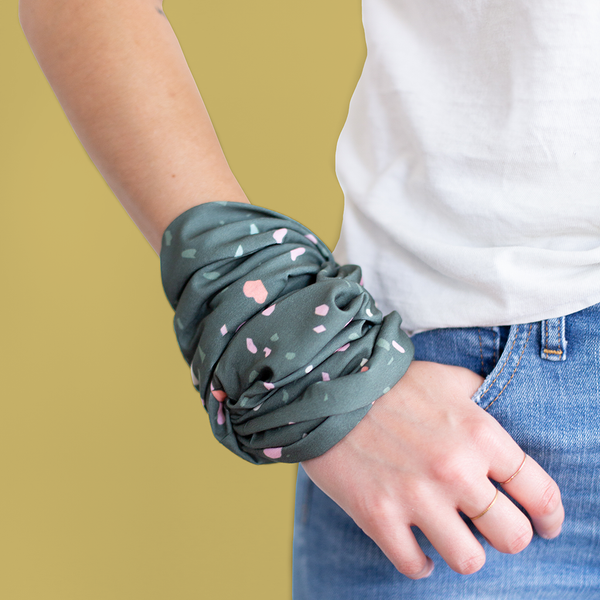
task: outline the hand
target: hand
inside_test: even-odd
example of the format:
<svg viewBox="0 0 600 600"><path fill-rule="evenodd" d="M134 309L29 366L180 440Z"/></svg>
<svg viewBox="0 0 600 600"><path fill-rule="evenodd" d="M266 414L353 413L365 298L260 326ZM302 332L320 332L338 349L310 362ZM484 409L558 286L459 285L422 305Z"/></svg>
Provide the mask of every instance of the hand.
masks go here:
<svg viewBox="0 0 600 600"><path fill-rule="evenodd" d="M469 369L414 360L404 377L387 393L378 399L362 421L343 439L323 455L302 464L313 482L346 511L361 529L372 538L400 572L412 579L427 577L433 569L433 561L423 553L410 528L412 524L419 528L453 570L462 574L472 574L485 564L485 552L457 511L473 517L484 511L495 497L496 489L489 479L499 482L507 481L521 465L524 453L504 428L489 414L470 399L484 380ZM528 513L539 535L546 538L557 537L564 519L564 511L557 483L529 456L520 473L503 487ZM533 533L530 521L505 494L499 493L493 508L472 522L495 549L504 553L519 553L530 543Z"/></svg>

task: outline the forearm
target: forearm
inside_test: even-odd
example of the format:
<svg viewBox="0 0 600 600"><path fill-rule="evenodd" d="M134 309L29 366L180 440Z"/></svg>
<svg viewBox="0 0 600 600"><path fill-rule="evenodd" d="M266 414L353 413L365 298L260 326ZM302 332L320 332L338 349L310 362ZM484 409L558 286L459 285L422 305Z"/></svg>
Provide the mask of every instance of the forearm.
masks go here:
<svg viewBox="0 0 600 600"><path fill-rule="evenodd" d="M125 209L158 254L162 233L174 218L192 206L213 200L248 201L228 166L198 90L175 35L162 9L161 0L20 0L19 9L21 25L35 56L86 151Z"/></svg>

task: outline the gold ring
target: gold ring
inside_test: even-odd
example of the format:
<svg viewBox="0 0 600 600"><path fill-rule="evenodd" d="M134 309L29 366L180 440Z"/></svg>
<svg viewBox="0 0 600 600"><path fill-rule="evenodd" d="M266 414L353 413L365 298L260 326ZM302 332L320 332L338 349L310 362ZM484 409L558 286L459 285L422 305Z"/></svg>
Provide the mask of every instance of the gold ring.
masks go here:
<svg viewBox="0 0 600 600"><path fill-rule="evenodd" d="M504 485L512 480L520 472L524 465L527 455L528 454L524 453L524 457L522 462L518 469L510 478L503 482L501 482L501 485Z"/></svg>
<svg viewBox="0 0 600 600"><path fill-rule="evenodd" d="M497 499L499 490L496 487L496 493L493 500L492 501L485 510L478 515L474 517L470 517L472 521L479 518L485 514L492 507L496 500Z"/></svg>

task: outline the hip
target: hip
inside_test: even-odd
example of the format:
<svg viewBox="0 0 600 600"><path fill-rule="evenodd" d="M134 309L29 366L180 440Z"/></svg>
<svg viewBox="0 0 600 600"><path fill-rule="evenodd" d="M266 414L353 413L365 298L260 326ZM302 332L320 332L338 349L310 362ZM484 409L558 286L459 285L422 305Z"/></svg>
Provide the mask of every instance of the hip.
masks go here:
<svg viewBox="0 0 600 600"><path fill-rule="evenodd" d="M446 565L427 539L417 528L413 528L420 546L437 563L433 575L425 580L413 581L398 573L379 549L338 506L311 482L300 467L298 477L294 541L294 600L309 598L379 600L402 598L493 599L600 598L600 305L594 305L576 313L548 320L508 326L437 329L414 334L415 360L426 360L469 368L485 378L472 400L499 421L518 444L542 466L559 485L566 513L562 534L554 540L545 540L536 535L527 548L517 555L502 554L490 546L470 523L471 530L486 550L487 564L474 575L458 575Z"/></svg>

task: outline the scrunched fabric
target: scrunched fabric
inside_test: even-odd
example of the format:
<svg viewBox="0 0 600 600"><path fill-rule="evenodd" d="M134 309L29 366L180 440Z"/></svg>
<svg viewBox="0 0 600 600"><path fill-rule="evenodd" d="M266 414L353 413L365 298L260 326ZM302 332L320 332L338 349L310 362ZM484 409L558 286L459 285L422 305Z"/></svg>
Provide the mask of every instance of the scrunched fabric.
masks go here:
<svg viewBox="0 0 600 600"><path fill-rule="evenodd" d="M374 402L402 378L413 357L413 344L401 327L401 317L395 310L384 317L363 285L359 265L338 265L328 247L304 225L281 213L242 202L209 202L188 209L172 221L163 234L160 258L163 288L174 311L174 327L179 347L191 370L192 380L208 413L212 431L219 442L244 459L255 464L304 461L322 455L349 433L366 414Z"/></svg>

